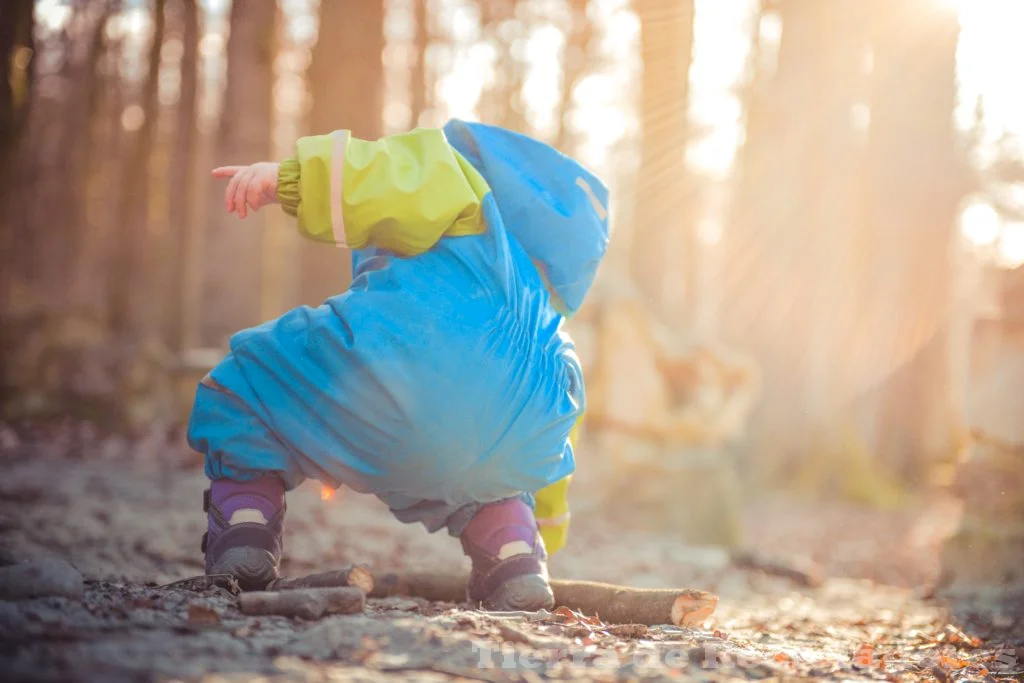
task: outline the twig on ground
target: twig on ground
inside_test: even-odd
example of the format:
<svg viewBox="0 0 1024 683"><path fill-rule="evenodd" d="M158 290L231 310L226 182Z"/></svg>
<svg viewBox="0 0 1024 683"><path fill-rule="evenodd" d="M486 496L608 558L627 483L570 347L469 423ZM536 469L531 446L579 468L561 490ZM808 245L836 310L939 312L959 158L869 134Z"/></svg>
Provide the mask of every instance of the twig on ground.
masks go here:
<svg viewBox="0 0 1024 683"><path fill-rule="evenodd" d="M648 625L669 624L680 626L696 625L707 619L717 606L718 596L704 591L689 589L657 589L635 588L588 581L551 580L556 605L569 607L592 615L597 614L608 623L627 624L631 623ZM424 598L428 600L459 603L465 600L466 577L451 573L429 572L377 573L371 597L385 597L395 595Z"/></svg>
<svg viewBox="0 0 1024 683"><path fill-rule="evenodd" d="M372 593L374 586L373 576L369 568L363 565L350 565L341 569L291 579L283 578L273 580L267 587L266 591L275 591L314 588L355 587L367 594Z"/></svg>
<svg viewBox="0 0 1024 683"><path fill-rule="evenodd" d="M157 587L162 590L183 590L201 592L209 589L215 587L224 589L234 595L240 594L241 590L237 582L231 574L215 574L213 575L203 575L191 577Z"/></svg>
<svg viewBox="0 0 1024 683"><path fill-rule="evenodd" d="M338 587L336 588L318 588L292 589L278 592L262 591L244 593L239 596L239 606L244 615L275 615L313 620L329 614L353 614L363 611L365 604L365 594L356 587Z"/></svg>

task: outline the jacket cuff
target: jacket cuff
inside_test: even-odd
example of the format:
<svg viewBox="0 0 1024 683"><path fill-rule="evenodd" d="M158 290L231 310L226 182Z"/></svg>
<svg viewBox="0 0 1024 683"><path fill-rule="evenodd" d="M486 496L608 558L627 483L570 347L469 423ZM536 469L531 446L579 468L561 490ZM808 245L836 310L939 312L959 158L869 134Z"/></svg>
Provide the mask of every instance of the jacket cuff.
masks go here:
<svg viewBox="0 0 1024 683"><path fill-rule="evenodd" d="M284 211L292 217L297 216L300 199L299 187L300 165L297 158L289 158L279 164L277 184L277 194L278 200Z"/></svg>

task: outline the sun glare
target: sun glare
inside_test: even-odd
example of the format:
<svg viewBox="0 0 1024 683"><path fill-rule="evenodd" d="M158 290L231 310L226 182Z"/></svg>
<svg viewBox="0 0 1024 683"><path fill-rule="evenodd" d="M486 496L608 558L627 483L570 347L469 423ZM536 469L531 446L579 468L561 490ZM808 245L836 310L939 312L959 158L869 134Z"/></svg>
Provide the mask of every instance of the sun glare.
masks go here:
<svg viewBox="0 0 1024 683"><path fill-rule="evenodd" d="M973 201L962 211L960 218L960 228L962 233L971 244L982 247L994 244L999 237L1000 229L1000 219L994 208L986 202L980 201Z"/></svg>
<svg viewBox="0 0 1024 683"><path fill-rule="evenodd" d="M1024 222L1014 222L1004 225L999 242L999 265L1008 268L1014 268L1024 265Z"/></svg>
<svg viewBox="0 0 1024 683"><path fill-rule="evenodd" d="M39 0L35 6L35 18L41 25L52 31L60 30L67 22L70 18L72 13L72 9L70 5L66 4L60 0Z"/></svg>

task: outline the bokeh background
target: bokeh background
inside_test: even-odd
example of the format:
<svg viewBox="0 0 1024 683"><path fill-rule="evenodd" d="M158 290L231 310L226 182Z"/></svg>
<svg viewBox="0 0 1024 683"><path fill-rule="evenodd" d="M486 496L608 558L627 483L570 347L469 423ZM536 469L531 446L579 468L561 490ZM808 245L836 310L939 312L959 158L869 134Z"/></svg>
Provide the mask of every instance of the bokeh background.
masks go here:
<svg viewBox="0 0 1024 683"><path fill-rule="evenodd" d="M670 530L689 543L742 547L752 534L743 512L764 498L807 501L798 519L841 501L858 509L925 510L939 497L963 506L961 528L947 561L951 573L1005 586L1024 584L1024 491L1018 433L1022 424L1024 251L1024 96L1018 72L1024 60L1024 3L1013 0L45 0L6 0L0 12L0 43L8 77L0 80L0 289L2 414L9 441L48 439L57 423L72 442L119 434L128 445L155 440L197 467L180 438L195 382L219 358L231 333L342 290L350 278L347 252L302 241L278 208L241 221L225 213L210 167L287 157L297 136L345 128L366 139L459 117L503 125L546 140L594 169L612 187L614 235L593 296L571 326L584 361L589 401L573 504L614 511L625 524Z"/></svg>

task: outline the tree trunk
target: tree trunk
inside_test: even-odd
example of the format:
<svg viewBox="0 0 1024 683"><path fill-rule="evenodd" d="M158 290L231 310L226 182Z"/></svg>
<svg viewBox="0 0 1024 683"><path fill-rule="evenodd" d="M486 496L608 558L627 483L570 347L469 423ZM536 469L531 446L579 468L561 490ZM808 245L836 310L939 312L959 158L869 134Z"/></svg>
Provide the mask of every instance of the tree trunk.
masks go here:
<svg viewBox="0 0 1024 683"><path fill-rule="evenodd" d="M118 224L119 232L111 283L110 327L115 334L126 335L137 333L136 323L146 297L154 294L141 284L146 281L146 273L140 271L138 266L145 262L144 255L149 231L148 218L151 160L158 113L158 82L165 23L165 0L155 0L153 7L154 26L150 44L147 73L141 100L143 122L137 133L124 168L122 183L124 190Z"/></svg>
<svg viewBox="0 0 1024 683"><path fill-rule="evenodd" d="M113 9L111 2L97 2L89 6L76 6L65 45L58 48L63 59L59 72L49 78L60 81L58 94L48 99L44 108L37 108L30 129L23 124L24 131L33 136L32 154L17 159L20 169L4 184L13 196L32 195L33 201L12 204L9 220L20 225L12 251L17 253L12 270L22 269L26 276L23 287L32 291L32 306L49 310L65 309L77 293L72 278L86 230L83 203L92 140L91 129L95 121L100 87L96 67L104 48L103 29ZM22 81L11 88L28 108L28 83L24 78L32 74L23 72ZM26 60L31 46L23 44L13 59ZM31 229L44 221L53 227L47 230Z"/></svg>
<svg viewBox="0 0 1024 683"><path fill-rule="evenodd" d="M969 449L957 465L953 489L963 502L963 514L956 533L945 541L941 556L942 571L938 588L944 597L983 603L975 606L1005 608L1015 598L1024 598L1024 440L1021 435L1024 407L1020 390L1024 377L1024 338L1019 320L1001 319L979 319L973 327L970 387L968 412L971 429ZM1023 270L1001 273L1006 284L1019 283Z"/></svg>
<svg viewBox="0 0 1024 683"><path fill-rule="evenodd" d="M276 25L277 5L275 0L236 0L232 5L230 17L230 34L227 45L227 74L214 157L214 165L247 164L270 159L273 110L273 66L276 53ZM223 206L223 181L210 192L206 233L204 237L204 277L201 341L206 346L224 345L233 333L259 323L263 232L265 228L265 212L251 213L243 220L227 214Z"/></svg>
<svg viewBox="0 0 1024 683"><path fill-rule="evenodd" d="M384 0L366 0L357 4L324 1L321 5L319 38L314 49L309 78L313 101L308 130L315 135L348 128L356 138L375 139L383 134L382 124L384 70L382 54L384 46ZM328 297L344 292L351 278L351 256L350 251L304 240L300 251L302 264L300 289L303 304L318 305Z"/></svg>
<svg viewBox="0 0 1024 683"><path fill-rule="evenodd" d="M521 132L527 132L525 114L521 97L526 67L522 59L513 56L513 44L525 37L525 30L517 18L518 0L491 0L482 4L481 11L482 32L484 39L492 43L497 53L494 69L494 77L485 86L481 94L479 107L481 120L486 123L500 126Z"/></svg>
<svg viewBox="0 0 1024 683"><path fill-rule="evenodd" d="M96 272L102 272L110 245L119 242L111 237L110 216L95 216L95 196L100 193L107 203L118 202L121 198L113 195L108 184L112 178L103 175L121 171L110 163L112 149L104 146L103 134L106 118L113 117L120 121L120 111L112 111L107 102L112 90L121 87L119 73L111 74L110 49L105 33L109 21L116 9L115 2L105 2L92 7L96 12L89 34L88 48L82 63L75 67L74 88L75 104L67 109L75 114L69 117L65 176L67 202L56 219L75 228L61 235L59 247L45 261L51 273L45 278L49 286L57 289L47 295L47 300L64 303L77 314L101 319L107 302L107 291L96 283Z"/></svg>
<svg viewBox="0 0 1024 683"><path fill-rule="evenodd" d="M957 208L967 186L967 165L956 134L952 112L956 103L956 54L959 26L953 10L939 11L927 0L876 1L874 11L870 140L868 148L868 253L874 258L869 293L864 299L876 306L876 317L886 321L879 333L889 337L893 364L906 363L883 389L879 406L879 431L874 449L886 463L895 463L909 481L919 481L929 460L952 453L956 417L951 414L951 378L946 329L952 310L954 272L951 266Z"/></svg>
<svg viewBox="0 0 1024 683"><path fill-rule="evenodd" d="M756 481L772 475L781 476L797 463L823 466L825 474L832 474L832 452L838 448L845 357L842 353L853 320L849 305L850 291L858 277L845 244L855 229L860 156L851 111L863 82L861 68L865 39L861 9L856 0L815 3L788 0L772 4L782 19L782 38L774 70L760 54L747 102L747 140L739 159L739 180L730 224L724 238L721 317L728 338L755 354L765 374L765 395L755 415L751 437L759 443Z"/></svg>
<svg viewBox="0 0 1024 683"><path fill-rule="evenodd" d="M630 240L632 275L645 297L655 309L664 312L668 300L676 298L666 291L668 269L683 270L687 279L682 294L685 308L691 309L693 270L688 264L694 261L693 220L694 190L686 168L685 154L690 132L688 123L689 79L693 40L694 1L637 0L636 7L641 23L641 46L643 65L641 92L641 161Z"/></svg>
<svg viewBox="0 0 1024 683"><path fill-rule="evenodd" d="M428 74L426 58L430 42L430 21L428 0L413 0L414 10L415 33L414 40L415 61L410 76L410 117L411 129L419 126L424 113L432 106L433 78L432 74Z"/></svg>
<svg viewBox="0 0 1024 683"><path fill-rule="evenodd" d="M192 288L194 265L191 260L199 234L193 218L195 155L198 136L196 127L197 109L198 50L200 29L197 0L177 0L177 17L183 50L180 65L180 88L176 114L175 143L169 181L169 222L172 247L169 256L170 281L166 291L167 301L164 335L171 349L181 351L191 340L185 337L190 327L187 320L195 315L199 307Z"/></svg>
<svg viewBox="0 0 1024 683"><path fill-rule="evenodd" d="M574 96L576 87L587 71L591 43L593 39L593 26L587 15L588 0L570 0L571 26L568 33L563 61L563 68L557 113L557 128L555 138L555 147L564 153L571 155L575 152L576 142L575 137L570 130L570 118L574 108Z"/></svg>
<svg viewBox="0 0 1024 683"><path fill-rule="evenodd" d="M34 80L33 0L14 0L8 2L0 19L0 50L5 78L0 78L0 251L4 260L0 273L0 321L5 320L10 312L18 262L24 262L24 247L19 247L19 228L26 227L13 213L23 214L15 190L15 180L18 176L22 142L26 130ZM8 334L0 334L0 391L9 387L8 360L14 354L10 345L21 344L20 340Z"/></svg>
<svg viewBox="0 0 1024 683"><path fill-rule="evenodd" d="M8 245L10 222L6 211L7 201L11 194L9 182L12 170L16 163L16 153L28 118L30 91L33 81L34 20L33 16L34 2L30 0L11 0L5 6L5 10L0 20L0 53L3 57L4 78L0 78L0 181L0 225L2 225L5 251Z"/></svg>

